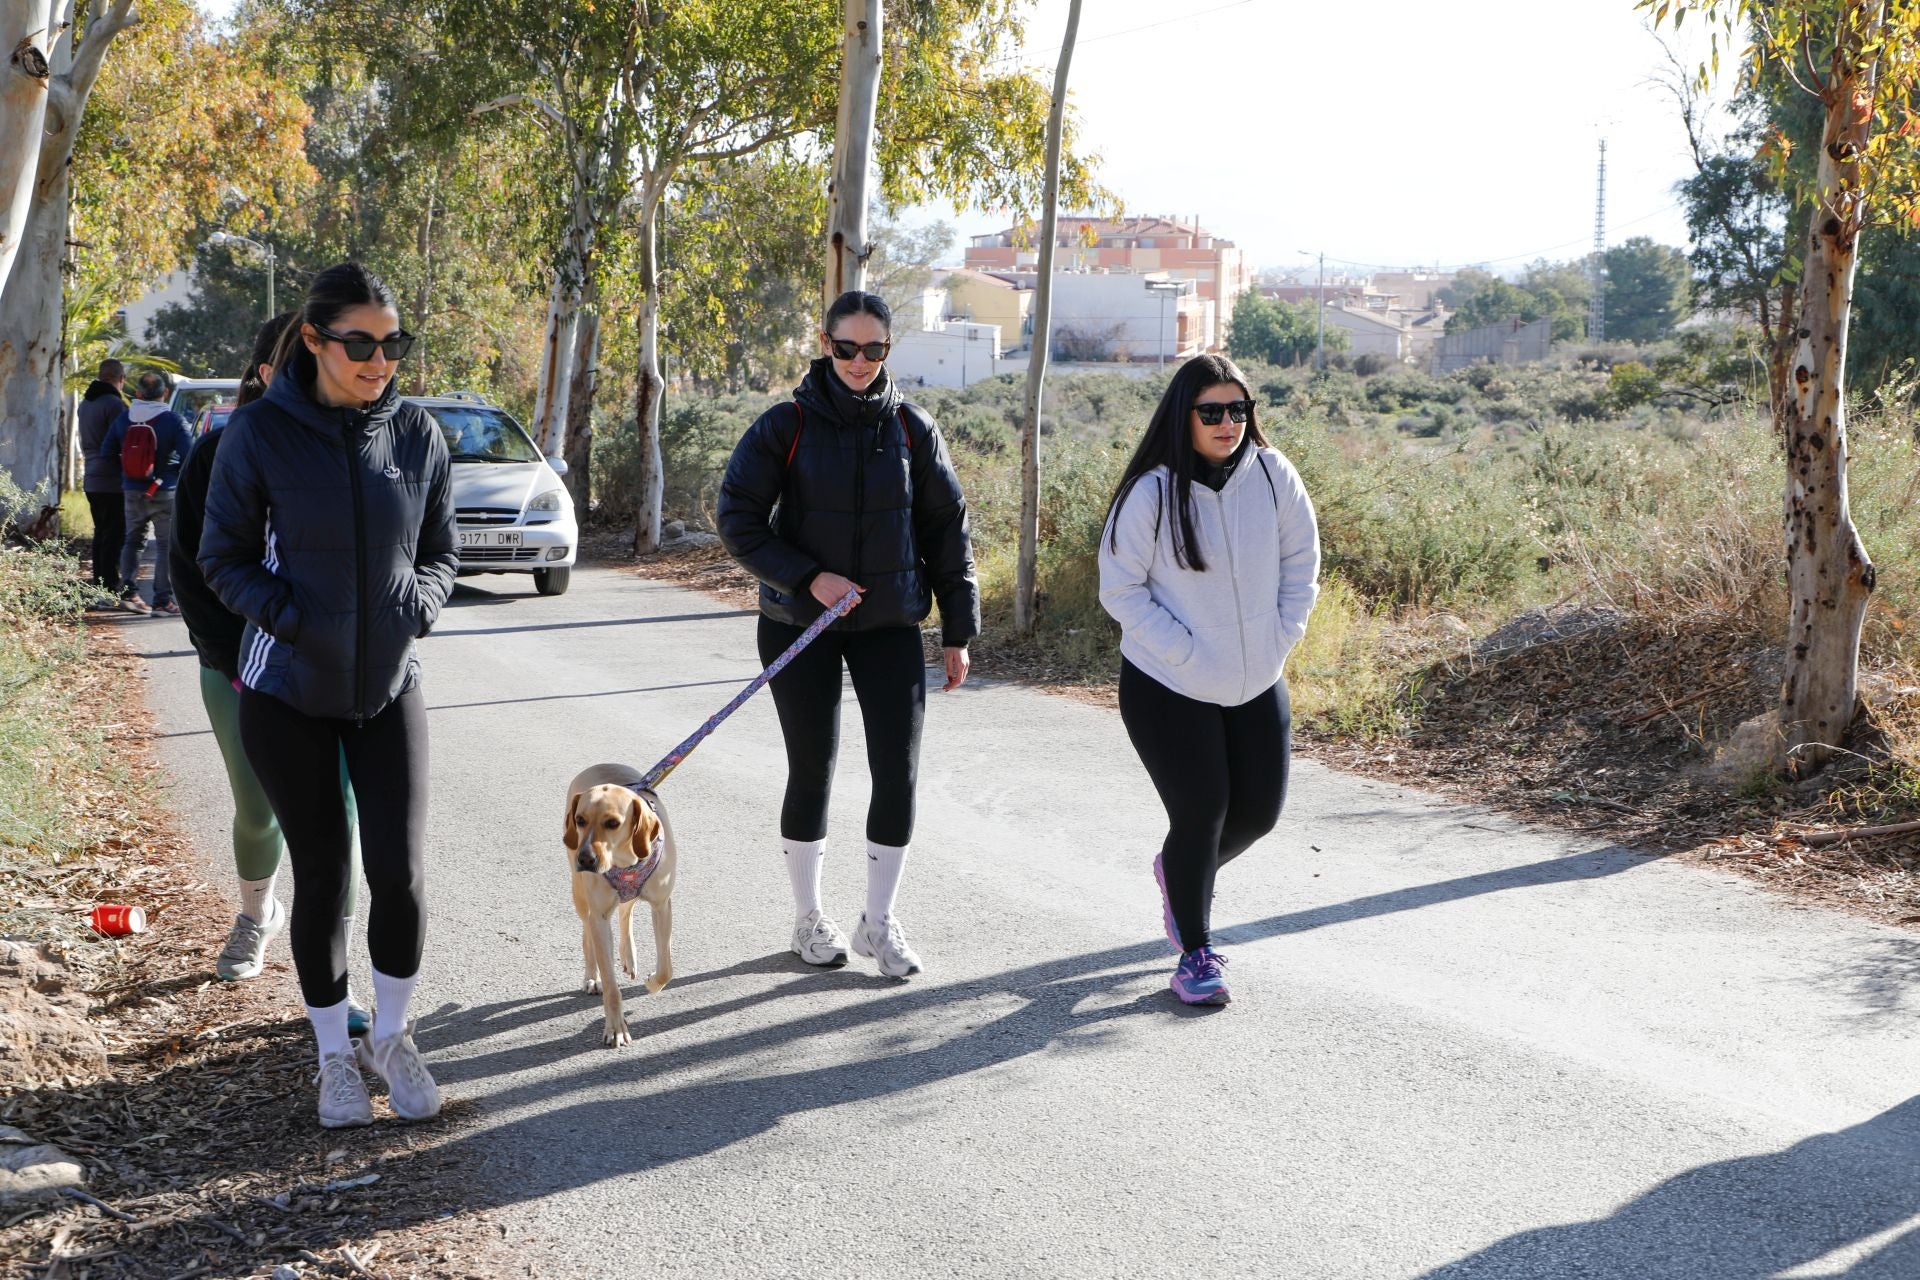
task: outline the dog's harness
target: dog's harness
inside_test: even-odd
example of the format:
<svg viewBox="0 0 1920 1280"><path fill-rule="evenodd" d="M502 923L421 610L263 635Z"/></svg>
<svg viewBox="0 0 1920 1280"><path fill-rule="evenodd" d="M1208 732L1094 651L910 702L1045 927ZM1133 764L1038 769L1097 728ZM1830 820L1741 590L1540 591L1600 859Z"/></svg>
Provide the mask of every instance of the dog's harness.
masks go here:
<svg viewBox="0 0 1920 1280"><path fill-rule="evenodd" d="M858 592L850 589L841 599L815 619L791 645L759 674L724 707L644 774L634 790L651 795L660 783L714 730L787 665L836 619L844 615L858 601Z"/></svg>
<svg viewBox="0 0 1920 1280"><path fill-rule="evenodd" d="M646 884L659 867L664 850L664 828L654 838L647 856L626 867L610 867L602 873L620 903L629 902L639 896ZM658 813L658 795L650 788L637 786L630 788Z"/></svg>

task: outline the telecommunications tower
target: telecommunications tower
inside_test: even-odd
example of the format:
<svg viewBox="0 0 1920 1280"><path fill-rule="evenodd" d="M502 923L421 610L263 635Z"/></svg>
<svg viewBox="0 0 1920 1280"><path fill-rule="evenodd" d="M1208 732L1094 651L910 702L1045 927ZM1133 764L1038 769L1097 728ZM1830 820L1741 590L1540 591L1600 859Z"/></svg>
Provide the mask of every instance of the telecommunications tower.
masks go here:
<svg viewBox="0 0 1920 1280"><path fill-rule="evenodd" d="M1606 240L1605 226L1606 204L1606 142L1603 137L1599 142L1599 154L1593 250L1590 263L1591 296L1587 338L1591 342L1603 342L1605 335L1605 262Z"/></svg>

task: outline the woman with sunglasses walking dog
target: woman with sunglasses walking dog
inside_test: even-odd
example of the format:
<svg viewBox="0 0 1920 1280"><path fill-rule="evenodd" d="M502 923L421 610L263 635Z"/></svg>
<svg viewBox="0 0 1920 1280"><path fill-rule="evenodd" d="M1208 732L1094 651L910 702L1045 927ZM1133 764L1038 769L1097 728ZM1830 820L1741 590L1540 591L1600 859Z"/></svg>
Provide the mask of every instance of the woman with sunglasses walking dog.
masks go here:
<svg viewBox="0 0 1920 1280"><path fill-rule="evenodd" d="M843 665L851 677L864 724L873 791L867 817L867 896L851 945L889 977L906 978L922 966L892 911L912 833L926 680L920 626L937 599L942 623L946 691L959 687L969 674L968 642L979 632L979 610L966 503L939 430L927 412L902 397L884 367L891 339L891 309L873 293L848 292L831 304L822 329L821 351L788 404L774 406L751 426L731 455L718 502L718 529L729 553L761 581L758 647L762 663L771 663L821 614L853 590L859 601L770 682L790 766L779 826L797 917L789 945L807 964L844 965L849 941L819 902L828 805L837 750Z"/></svg>
<svg viewBox="0 0 1920 1280"><path fill-rule="evenodd" d="M414 1121L438 1114L439 1093L412 1037L407 1010L422 958L425 920L424 849L428 799L427 725L415 640L428 634L453 586L456 565L448 449L428 414L399 400L393 374L411 346L387 286L359 263L345 263L319 273L272 363L276 371L264 397L234 412L214 464L197 561L221 603L248 620L240 645L241 741L285 835L294 872L291 949L319 1052L319 1120L326 1128L368 1124L372 1118L362 1067L385 1078L393 1112ZM350 863L346 809L337 778L342 753L358 804L375 1006L370 1034L349 1040L345 933L341 929Z"/></svg>
<svg viewBox="0 0 1920 1280"><path fill-rule="evenodd" d="M1289 702L1281 667L1302 636L1317 593L1319 551L1315 513L1297 471L1264 439L1244 375L1224 356L1202 355L1185 363L1170 382L1112 500L1099 558L1101 603L1122 627L1119 703L1125 727L1167 811L1170 829L1152 867L1160 888L1166 934L1181 956L1169 986L1185 1004L1225 1004L1229 999L1222 956L1211 946L1210 917L1216 871L1275 826L1284 801L1290 749Z"/></svg>

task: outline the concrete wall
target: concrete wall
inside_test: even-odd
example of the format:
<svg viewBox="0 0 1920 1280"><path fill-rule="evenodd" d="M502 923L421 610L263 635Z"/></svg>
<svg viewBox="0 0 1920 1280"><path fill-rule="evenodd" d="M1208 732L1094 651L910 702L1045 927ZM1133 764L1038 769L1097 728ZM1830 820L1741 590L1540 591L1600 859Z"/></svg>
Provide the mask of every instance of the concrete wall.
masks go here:
<svg viewBox="0 0 1920 1280"><path fill-rule="evenodd" d="M995 325L947 321L932 329L896 331L888 361L889 374L904 388L918 386L963 387L1005 371L1000 355L1000 328Z"/></svg>
<svg viewBox="0 0 1920 1280"><path fill-rule="evenodd" d="M1482 361L1503 364L1535 363L1546 358L1551 344L1551 320L1543 319L1527 324L1516 319L1441 337L1435 345L1431 371L1436 374L1448 373Z"/></svg>
<svg viewBox="0 0 1920 1280"><path fill-rule="evenodd" d="M1030 320L1033 297L1033 290L1003 286L956 273L947 276L948 314L977 323L997 326L1003 343L1010 348L1024 347L1030 340Z"/></svg>

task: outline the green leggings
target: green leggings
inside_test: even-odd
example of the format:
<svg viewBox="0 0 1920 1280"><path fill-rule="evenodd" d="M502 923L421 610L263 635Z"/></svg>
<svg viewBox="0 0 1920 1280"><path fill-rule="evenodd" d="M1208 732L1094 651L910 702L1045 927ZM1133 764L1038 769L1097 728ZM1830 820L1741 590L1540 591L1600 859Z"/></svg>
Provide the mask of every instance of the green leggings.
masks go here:
<svg viewBox="0 0 1920 1280"><path fill-rule="evenodd" d="M226 676L204 665L199 670L202 699L226 767L235 808L232 830L236 870L241 880L260 880L276 874L285 846L273 810L241 746L238 718L240 696ZM345 803L350 847L350 866L344 915L354 915L360 851L355 800L342 752L340 782Z"/></svg>

